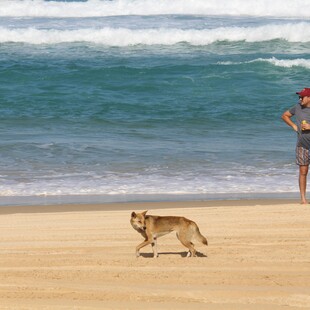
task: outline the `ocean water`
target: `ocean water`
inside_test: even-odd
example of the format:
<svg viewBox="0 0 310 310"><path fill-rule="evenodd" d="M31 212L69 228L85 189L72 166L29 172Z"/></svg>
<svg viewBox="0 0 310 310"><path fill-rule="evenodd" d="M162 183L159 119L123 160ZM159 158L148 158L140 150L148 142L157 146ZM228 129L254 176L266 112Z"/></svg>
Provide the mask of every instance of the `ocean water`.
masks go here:
<svg viewBox="0 0 310 310"><path fill-rule="evenodd" d="M267 0L208 0L99 0L77 1L12 0L0 2L0 205L61 202L97 202L268 197L298 197L297 170L294 153L296 135L280 118L282 113L298 101L295 92L310 86L310 1Z"/></svg>

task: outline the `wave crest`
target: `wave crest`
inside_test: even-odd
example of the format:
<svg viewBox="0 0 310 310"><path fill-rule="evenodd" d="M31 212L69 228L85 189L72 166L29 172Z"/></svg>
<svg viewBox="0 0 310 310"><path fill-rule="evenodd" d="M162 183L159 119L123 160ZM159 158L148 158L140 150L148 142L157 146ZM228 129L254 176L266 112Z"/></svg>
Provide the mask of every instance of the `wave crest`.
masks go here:
<svg viewBox="0 0 310 310"><path fill-rule="evenodd" d="M278 59L274 57L270 58L266 58L268 59L260 58L249 61L243 62L220 62L217 64L224 65L240 65L245 63L249 63L264 62L270 63L276 66L288 68L297 67L302 67L308 69L310 69L310 59L304 59L300 58L296 59Z"/></svg>
<svg viewBox="0 0 310 310"><path fill-rule="evenodd" d="M11 42L37 44L50 44L76 42L87 42L112 46L126 46L142 44L145 45L173 45L181 42L185 42L192 45L208 45L218 41L235 41L258 42L280 39L286 40L290 42L310 42L310 24L302 22L300 23L290 23L282 25L270 25L253 28L249 27L224 27L220 28L199 30L191 29L187 30L162 28L158 29L143 29L135 30L124 28L107 28L97 29L93 28L73 30L44 30L33 28L27 28L11 29L0 27L0 43Z"/></svg>

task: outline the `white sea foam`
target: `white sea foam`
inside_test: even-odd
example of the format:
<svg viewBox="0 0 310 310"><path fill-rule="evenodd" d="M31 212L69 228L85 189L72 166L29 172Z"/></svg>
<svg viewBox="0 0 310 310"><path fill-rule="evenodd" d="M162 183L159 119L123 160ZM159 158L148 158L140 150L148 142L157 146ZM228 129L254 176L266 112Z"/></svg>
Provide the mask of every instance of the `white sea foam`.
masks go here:
<svg viewBox="0 0 310 310"><path fill-rule="evenodd" d="M243 178L242 174L218 177L213 175L209 176L198 176L187 180L180 176L177 178L152 175L146 176L137 176L129 178L124 177L118 178L114 176L108 179L74 178L65 177L52 179L46 178L42 178L34 179L25 183L21 182L14 184L4 184L0 189L0 196L4 197L23 196L39 196L72 195L138 195L191 195L225 194L242 193L272 193L296 192L296 187L295 183L291 182L291 175L281 175L271 176L262 174L260 175L249 175Z"/></svg>
<svg viewBox="0 0 310 310"><path fill-rule="evenodd" d="M146 15L169 14L186 14L209 15L223 15L238 16L242 15L255 16L296 17L301 17L305 18L310 16L310 2L303 0L275 0L271 1L267 0L207 0L177 0L179 1L163 0L89 0L85 2L67 2L36 0L2 0L0 7L0 16L12 16L17 17L21 16L36 17L83 17L104 16L127 15Z"/></svg>
<svg viewBox="0 0 310 310"><path fill-rule="evenodd" d="M301 58L295 59L278 59L274 57L270 58L265 58L267 59L261 58L255 59L250 61L242 62L233 62L229 61L225 62L220 62L217 64L224 65L238 65L246 63L263 62L271 63L272 64L276 66L288 68L297 67L303 67L309 69L310 69L310 59L299 59Z"/></svg>
<svg viewBox="0 0 310 310"><path fill-rule="evenodd" d="M288 68L295 67L303 67L309 69L310 69L310 59L292 59L294 60L280 59L280 60L273 57L274 58L266 59L259 59L256 61L265 61L270 63L276 66L284 67Z"/></svg>
<svg viewBox="0 0 310 310"><path fill-rule="evenodd" d="M255 27L223 27L212 29L206 29L202 30L190 29L189 30L160 28L156 29L138 29L136 30L124 28L112 28L108 27L99 29L94 28L71 30L66 30L26 28L10 29L4 27L0 27L0 42L17 42L35 44L49 44L75 42L88 42L113 46L125 46L141 44L146 45L171 45L182 42L186 42L192 45L207 45L219 41L234 41L261 42L270 40L281 39L291 42L310 42L310 23L301 22L299 23L290 23L275 25L270 25Z"/></svg>

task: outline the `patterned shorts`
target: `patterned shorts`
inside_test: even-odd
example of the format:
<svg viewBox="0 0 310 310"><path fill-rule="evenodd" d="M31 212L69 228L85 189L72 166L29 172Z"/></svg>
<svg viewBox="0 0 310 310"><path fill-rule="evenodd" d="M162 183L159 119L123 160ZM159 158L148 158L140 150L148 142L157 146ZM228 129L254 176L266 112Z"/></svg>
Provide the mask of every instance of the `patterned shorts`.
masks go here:
<svg viewBox="0 0 310 310"><path fill-rule="evenodd" d="M296 164L299 165L309 165L310 163L310 150L308 149L302 148L304 147L298 147L297 145L296 150Z"/></svg>

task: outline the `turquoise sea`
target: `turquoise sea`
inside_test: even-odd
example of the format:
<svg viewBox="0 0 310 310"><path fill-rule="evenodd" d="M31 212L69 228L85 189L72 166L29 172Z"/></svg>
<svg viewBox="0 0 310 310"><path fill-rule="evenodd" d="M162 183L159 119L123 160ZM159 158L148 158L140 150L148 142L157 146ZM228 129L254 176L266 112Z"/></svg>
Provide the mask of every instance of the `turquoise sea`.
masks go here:
<svg viewBox="0 0 310 310"><path fill-rule="evenodd" d="M292 130L281 121L281 114L299 101L295 92L310 86L310 1L222 0L192 0L91 0L85 1L3 0L0 8L0 205L38 203L134 201L274 197L298 197L297 171L294 152L296 136Z"/></svg>

